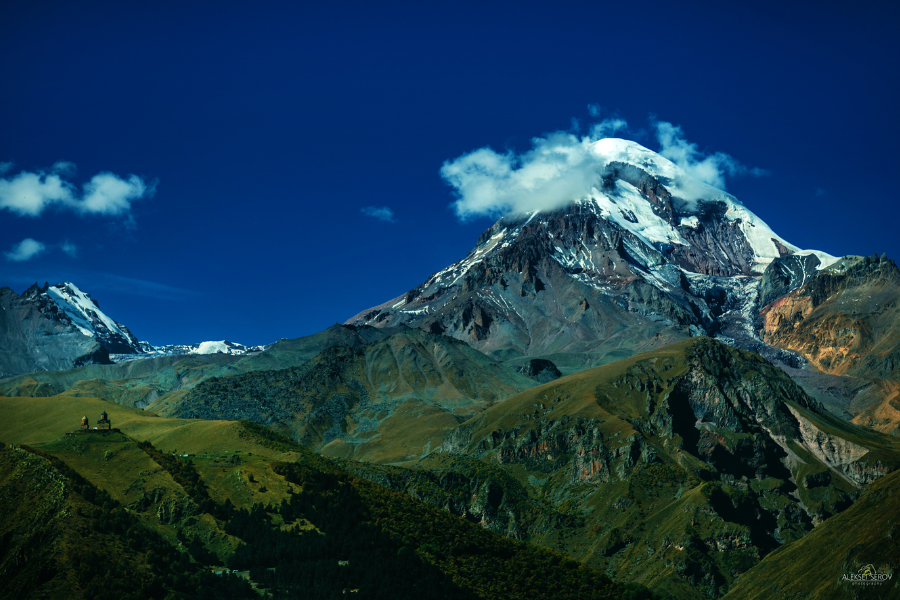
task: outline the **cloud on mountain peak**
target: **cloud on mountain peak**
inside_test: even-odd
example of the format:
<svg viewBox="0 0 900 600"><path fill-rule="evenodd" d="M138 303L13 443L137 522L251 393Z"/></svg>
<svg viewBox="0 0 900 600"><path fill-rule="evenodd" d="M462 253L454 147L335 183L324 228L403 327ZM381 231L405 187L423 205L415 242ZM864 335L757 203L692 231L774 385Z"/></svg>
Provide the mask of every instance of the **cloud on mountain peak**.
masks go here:
<svg viewBox="0 0 900 600"><path fill-rule="evenodd" d="M453 189L457 199L451 205L460 220L465 221L480 217L496 218L505 214L557 209L574 200L590 196L593 187L599 187L601 173L606 165L606 158L591 149L592 144L598 140L619 135L628 131L628 123L623 119L614 115L598 121L588 127L588 134L580 137L572 132L557 131L533 138L531 149L521 153L508 150L502 154L488 147L480 148L451 160L445 161L440 170L441 176ZM686 140L680 127L667 122L650 119L659 147L658 153L678 165L692 180L724 190L726 177L741 175L762 175L765 171L746 167L729 155L721 152L706 155L694 144ZM601 108L591 104L589 114L594 117L600 116Z"/></svg>
<svg viewBox="0 0 900 600"><path fill-rule="evenodd" d="M767 172L761 169L746 167L731 156L722 152L704 155L698 148L696 144L686 140L681 127L668 122L655 120L651 122L655 129L656 138L660 145L659 154L676 164L692 178L725 191L725 178L740 175L762 176Z"/></svg>

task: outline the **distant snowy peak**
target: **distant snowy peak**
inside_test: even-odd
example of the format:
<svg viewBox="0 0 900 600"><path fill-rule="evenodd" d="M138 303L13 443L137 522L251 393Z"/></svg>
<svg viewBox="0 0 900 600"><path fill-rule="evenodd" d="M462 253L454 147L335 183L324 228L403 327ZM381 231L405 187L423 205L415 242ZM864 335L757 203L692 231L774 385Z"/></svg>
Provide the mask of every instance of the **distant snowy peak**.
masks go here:
<svg viewBox="0 0 900 600"><path fill-rule="evenodd" d="M264 351L267 346L247 346L237 343L223 340L221 341L207 341L195 344L177 344L158 346L154 346L146 342L141 342L142 356L124 355L111 355L111 359L115 362L121 362L138 358L166 356L223 354L228 355L246 355Z"/></svg>
<svg viewBox="0 0 900 600"><path fill-rule="evenodd" d="M265 346L247 346L223 340L224 341L206 341L199 344L192 348L190 353L195 354L218 354L241 355L255 352L259 352L263 350Z"/></svg>
<svg viewBox="0 0 900 600"><path fill-rule="evenodd" d="M44 306L55 307L54 318L59 321L74 326L84 335L94 338L111 353L122 354L132 354L141 352L140 342L126 327L107 316L100 308L98 303L71 282L64 282L54 285L47 285L40 287L36 284L27 290L25 296L32 298L40 296L51 302L45 302Z"/></svg>

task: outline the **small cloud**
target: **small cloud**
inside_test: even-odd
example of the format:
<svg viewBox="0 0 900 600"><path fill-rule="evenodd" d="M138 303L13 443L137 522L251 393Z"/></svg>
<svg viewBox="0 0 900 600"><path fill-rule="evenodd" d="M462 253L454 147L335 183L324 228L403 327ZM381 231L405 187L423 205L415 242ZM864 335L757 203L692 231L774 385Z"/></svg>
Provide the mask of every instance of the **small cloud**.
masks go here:
<svg viewBox="0 0 900 600"><path fill-rule="evenodd" d="M55 204L68 205L74 203L74 185L64 181L56 174L23 172L9 179L0 179L0 207L21 216L37 217L48 207Z"/></svg>
<svg viewBox="0 0 900 600"><path fill-rule="evenodd" d="M67 176L73 175L76 171L76 166L74 163L67 161L58 161L50 168L51 172L57 174Z"/></svg>
<svg viewBox="0 0 900 600"><path fill-rule="evenodd" d="M628 128L627 122L623 119L614 116L595 124L591 127L590 134L590 138L597 140L615 136L620 131Z"/></svg>
<svg viewBox="0 0 900 600"><path fill-rule="evenodd" d="M651 120L656 130L656 136L660 146L659 154L675 163L691 178L724 191L726 176L748 175L761 176L768 174L765 170L753 167L747 167L729 155L723 152L718 152L711 154L705 154L698 150L697 144L688 142L685 138L681 127L668 122Z"/></svg>
<svg viewBox="0 0 900 600"><path fill-rule="evenodd" d="M396 222L393 211L388 207L380 207L368 206L361 209L361 213L367 216L372 217L387 222Z"/></svg>
<svg viewBox="0 0 900 600"><path fill-rule="evenodd" d="M627 122L616 114L611 114L610 116L595 123L590 128L589 137L595 140L603 139L614 136L617 132L628 128ZM600 105L596 104L589 104L587 108L590 116L596 119L600 117L604 111Z"/></svg>
<svg viewBox="0 0 900 600"><path fill-rule="evenodd" d="M815 196L818 197L825 196L826 194L825 190L821 187L817 187L815 191Z"/></svg>
<svg viewBox="0 0 900 600"><path fill-rule="evenodd" d="M95 175L84 187L84 195L78 207L79 212L109 215L121 215L130 211L131 202L144 196L148 189L142 178L132 174L126 181L111 173L106 172Z"/></svg>
<svg viewBox="0 0 900 600"><path fill-rule="evenodd" d="M4 253L7 260L15 262L21 262L29 260L45 251L46 247L43 243L37 241L31 238L26 238L13 246L10 251Z"/></svg>
<svg viewBox="0 0 900 600"><path fill-rule="evenodd" d="M152 197L155 191L156 182L147 183L141 177L132 174L126 179L109 172L101 172L84 184L80 194L75 185L65 179L75 173L75 164L65 161L57 161L49 171L23 172L9 178L0 178L0 207L21 216L38 217L46 210L52 207L71 210L81 215L94 214L110 216L129 215L132 202L141 198Z"/></svg>
<svg viewBox="0 0 900 600"><path fill-rule="evenodd" d="M12 162L4 162L0 161L0 175L4 175L14 167L14 163Z"/></svg>
<svg viewBox="0 0 900 600"><path fill-rule="evenodd" d="M70 242L67 240L60 244L60 249L69 256L74 258L77 257L78 252L78 248L75 244Z"/></svg>

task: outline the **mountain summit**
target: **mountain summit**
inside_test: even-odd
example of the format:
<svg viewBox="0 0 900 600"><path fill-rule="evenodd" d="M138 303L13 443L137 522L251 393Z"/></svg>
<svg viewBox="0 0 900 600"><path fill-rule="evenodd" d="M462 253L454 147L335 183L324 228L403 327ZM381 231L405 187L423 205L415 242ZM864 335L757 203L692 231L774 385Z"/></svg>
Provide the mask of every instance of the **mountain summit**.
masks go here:
<svg viewBox="0 0 900 600"><path fill-rule="evenodd" d="M98 303L69 281L52 286L34 284L20 296L8 287L0 288L0 349L0 374L7 376L32 371L65 369L88 363L110 363L109 353L141 353L137 338L124 326L110 318L100 310Z"/></svg>
<svg viewBox="0 0 900 600"><path fill-rule="evenodd" d="M379 326L411 325L458 337L504 361L539 356L554 358L570 369L583 368L652 348L686 335L712 335L757 351L764 345L756 333L760 286L767 269L799 266L814 272L838 260L820 251L802 250L784 240L732 195L697 180L669 160L633 142L610 138L591 143L590 150L602 159L591 193L560 208L504 216L482 234L473 250L464 259L436 273L414 289L383 304L361 312L346 322Z"/></svg>
<svg viewBox="0 0 900 600"><path fill-rule="evenodd" d="M197 344L156 346L140 340L124 325L111 318L101 310L98 302L70 281L53 285L35 283L20 296L7 286L0 289L0 378L38 371L64 370L87 364L108 364L139 358L188 354L216 354L243 355L263 351L263 346L246 346L228 341L208 341Z"/></svg>

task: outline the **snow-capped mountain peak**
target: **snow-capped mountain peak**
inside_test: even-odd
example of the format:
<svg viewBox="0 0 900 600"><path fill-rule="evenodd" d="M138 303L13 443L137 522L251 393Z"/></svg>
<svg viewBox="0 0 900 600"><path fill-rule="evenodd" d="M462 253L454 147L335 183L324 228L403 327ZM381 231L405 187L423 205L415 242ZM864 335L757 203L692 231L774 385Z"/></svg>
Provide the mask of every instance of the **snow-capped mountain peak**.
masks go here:
<svg viewBox="0 0 900 600"><path fill-rule="evenodd" d="M247 346L237 343L223 340L221 341L207 341L195 344L174 344L159 346L154 346L147 342L141 342L141 347L145 355L138 357L123 355L115 355L110 357L116 362L120 362L136 358L164 356L221 354L230 355L245 355L263 351L267 346Z"/></svg>
<svg viewBox="0 0 900 600"><path fill-rule="evenodd" d="M799 249L782 238L735 197L692 176L674 162L632 141L612 138L586 143L582 150L591 154L590 190L564 204L553 203L546 209L506 214L485 231L467 257L439 271L408 293L357 314L347 322L382 327L408 325L459 337L499 357L553 354L562 350L592 353L618 331L634 327L634 339L644 339L664 325L692 335L715 335L750 346L761 343L754 332L760 285L768 267L824 269L839 259L822 252Z"/></svg>
<svg viewBox="0 0 900 600"><path fill-rule="evenodd" d="M128 330L101 311L97 302L71 282L64 282L56 285L49 286L45 292L69 318L73 324L83 333L91 337L117 335L127 340L136 347L138 342Z"/></svg>
<svg viewBox="0 0 900 600"><path fill-rule="evenodd" d="M46 285L42 287L35 285L25 292L25 298L43 298L42 306L48 311L53 313L54 319L74 327L84 335L94 338L111 353L124 354L141 353L140 342L125 326L112 319L101 310L97 302L71 282L65 282L54 285Z"/></svg>
<svg viewBox="0 0 900 600"><path fill-rule="evenodd" d="M592 198L602 206L616 222L658 248L660 244L676 244L691 245L677 232L681 227L699 228L700 218L713 206L725 207L724 219L738 226L752 253L752 273L761 274L771 261L787 254L815 254L820 260L820 269L832 264L838 259L823 252L811 250L802 250L780 237L761 219L734 196L693 177L670 160L632 141L616 138L605 138L591 144L591 151L606 164L608 170L614 170L617 163L635 167L660 184L672 199L672 207L676 215L668 223L653 210L653 203L647 200L635 186L621 179L616 180L614 189L592 190Z"/></svg>

